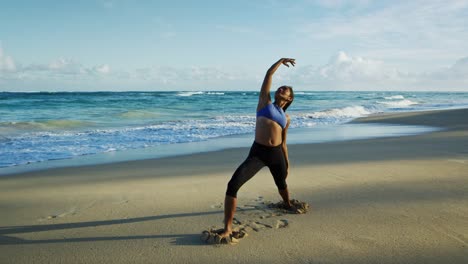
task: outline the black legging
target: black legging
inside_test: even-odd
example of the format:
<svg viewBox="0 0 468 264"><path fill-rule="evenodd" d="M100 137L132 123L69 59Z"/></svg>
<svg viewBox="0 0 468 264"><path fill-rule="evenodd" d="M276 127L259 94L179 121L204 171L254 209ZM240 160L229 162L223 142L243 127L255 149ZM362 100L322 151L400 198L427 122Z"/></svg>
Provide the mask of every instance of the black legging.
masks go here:
<svg viewBox="0 0 468 264"><path fill-rule="evenodd" d="M237 168L228 184L226 195L233 197L237 197L237 193L241 186L253 177L259 170L265 166L267 166L274 178L275 183L279 190L285 190L287 187L286 181L287 171L287 165L281 145L273 147L265 146L254 142L251 148L247 159Z"/></svg>

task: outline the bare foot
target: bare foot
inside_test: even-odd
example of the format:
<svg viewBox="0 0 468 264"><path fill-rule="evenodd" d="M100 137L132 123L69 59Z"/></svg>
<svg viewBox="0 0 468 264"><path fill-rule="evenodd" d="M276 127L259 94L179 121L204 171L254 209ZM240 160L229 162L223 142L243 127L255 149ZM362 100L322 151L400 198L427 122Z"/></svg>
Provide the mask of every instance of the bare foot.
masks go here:
<svg viewBox="0 0 468 264"><path fill-rule="evenodd" d="M220 229L222 230L217 230L216 232L221 238L230 237L232 234L232 230L226 229L226 230L224 229Z"/></svg>
<svg viewBox="0 0 468 264"><path fill-rule="evenodd" d="M217 235L216 234L215 240L216 244L234 244L238 243L237 237L236 239L233 235L233 234L232 230L228 229L225 230L223 229L216 231Z"/></svg>
<svg viewBox="0 0 468 264"><path fill-rule="evenodd" d="M292 204L290 202L288 206L288 204L285 204L285 209L290 212L295 214L299 214L303 213L302 211Z"/></svg>
<svg viewBox="0 0 468 264"><path fill-rule="evenodd" d="M249 236L248 235L244 228L241 228L241 229L233 231L231 229L227 230L223 229L219 229L215 230L216 229L207 230L203 231L201 237L200 237L202 241L207 243L210 244L228 244L233 245L238 243L240 238L241 239L247 236Z"/></svg>
<svg viewBox="0 0 468 264"><path fill-rule="evenodd" d="M271 208L277 208L281 210L284 210L284 212L296 214L302 214L306 213L309 209L309 205L307 203L298 201L294 199L289 201L289 203L283 202L285 201L274 204L267 205Z"/></svg>

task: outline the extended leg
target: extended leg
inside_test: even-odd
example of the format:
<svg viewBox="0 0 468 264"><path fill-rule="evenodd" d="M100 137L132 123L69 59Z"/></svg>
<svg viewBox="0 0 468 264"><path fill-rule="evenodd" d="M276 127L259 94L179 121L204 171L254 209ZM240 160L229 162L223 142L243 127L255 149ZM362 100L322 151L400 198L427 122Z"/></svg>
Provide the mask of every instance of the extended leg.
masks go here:
<svg viewBox="0 0 468 264"><path fill-rule="evenodd" d="M292 204L291 203L288 189L287 188L283 190L279 190L279 193L283 200L283 201L288 208L292 207Z"/></svg>
<svg viewBox="0 0 468 264"><path fill-rule="evenodd" d="M224 213L224 221L225 227L224 231L220 236L229 236L232 232L232 224L234 216L236 210L237 198L237 192L241 186L255 175L264 165L260 160L254 157L249 157L238 167L228 184L225 198Z"/></svg>
<svg viewBox="0 0 468 264"><path fill-rule="evenodd" d="M224 211L224 232L220 235L223 237L228 236L233 233L232 232L232 224L235 212L236 211L237 199L236 197L232 197L228 195L225 196Z"/></svg>

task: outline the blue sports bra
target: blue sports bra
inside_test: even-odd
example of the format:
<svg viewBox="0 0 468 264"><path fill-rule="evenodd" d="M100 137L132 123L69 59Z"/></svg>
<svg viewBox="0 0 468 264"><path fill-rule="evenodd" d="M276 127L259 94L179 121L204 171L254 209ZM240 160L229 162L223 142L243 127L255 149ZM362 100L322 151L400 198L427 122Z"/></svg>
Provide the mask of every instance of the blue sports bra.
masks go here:
<svg viewBox="0 0 468 264"><path fill-rule="evenodd" d="M274 104L271 103L266 106L257 112L257 117L265 117L272 120L276 122L284 129L287 123L287 120L286 115L282 108Z"/></svg>

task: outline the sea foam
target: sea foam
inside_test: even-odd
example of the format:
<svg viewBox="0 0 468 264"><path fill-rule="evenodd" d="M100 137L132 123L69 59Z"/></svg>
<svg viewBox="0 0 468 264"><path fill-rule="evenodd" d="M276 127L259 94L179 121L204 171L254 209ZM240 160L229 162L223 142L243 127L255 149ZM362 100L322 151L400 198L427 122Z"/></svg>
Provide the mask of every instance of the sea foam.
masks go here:
<svg viewBox="0 0 468 264"><path fill-rule="evenodd" d="M402 99L404 100L392 101L377 101L377 103L385 105L388 107L396 108L399 107L406 107L419 104L420 103L416 102L406 99Z"/></svg>
<svg viewBox="0 0 468 264"><path fill-rule="evenodd" d="M161 92L139 92L41 93L0 93L0 167L10 166L55 159L65 159L89 154L155 147L166 145L190 142L197 142L244 134L253 135L255 127L255 112L258 102L258 90L256 91L193 91ZM468 107L468 93L363 92L335 92L295 91L295 100L287 112L291 118L291 128L300 128L311 127L319 130L318 125L341 124L358 117L381 112L424 110L459 107Z"/></svg>

